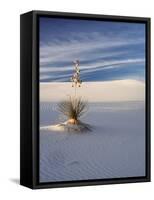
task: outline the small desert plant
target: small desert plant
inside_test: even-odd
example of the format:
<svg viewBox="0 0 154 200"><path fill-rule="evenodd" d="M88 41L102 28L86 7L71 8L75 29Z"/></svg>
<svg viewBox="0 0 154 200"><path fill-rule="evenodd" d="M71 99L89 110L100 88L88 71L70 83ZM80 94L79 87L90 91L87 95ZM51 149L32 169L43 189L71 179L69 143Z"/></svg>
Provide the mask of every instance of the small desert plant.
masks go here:
<svg viewBox="0 0 154 200"><path fill-rule="evenodd" d="M79 120L80 117L87 111L88 107L88 103L85 101L83 101L81 97L75 98L73 97L71 97L67 100L65 100L59 103L58 104L58 109L62 114L68 118L68 122L72 124L78 124Z"/></svg>

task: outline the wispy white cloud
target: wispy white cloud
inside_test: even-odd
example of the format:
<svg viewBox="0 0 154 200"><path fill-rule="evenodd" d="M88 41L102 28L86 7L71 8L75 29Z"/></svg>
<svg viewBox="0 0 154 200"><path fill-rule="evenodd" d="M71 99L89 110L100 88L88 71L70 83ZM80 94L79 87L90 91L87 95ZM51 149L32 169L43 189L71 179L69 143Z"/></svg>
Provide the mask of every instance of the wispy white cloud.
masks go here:
<svg viewBox="0 0 154 200"><path fill-rule="evenodd" d="M63 40L59 38L53 38L46 43L41 41L40 44L40 81L52 80L67 81L72 74L73 67L71 62L76 59L81 60L81 64L80 69L82 70L82 74L86 76L86 73L90 73L98 71L106 70L128 66L128 64L137 64L139 63L144 64L145 60L144 56L135 56L130 54L129 47L131 47L131 52L137 45L142 44L142 50L145 45L145 41L144 37L129 37L124 34L120 34L116 37L114 34L104 35L97 32L91 33L81 33L76 36L72 35L69 37ZM58 76L54 76L57 72Z"/></svg>
<svg viewBox="0 0 154 200"><path fill-rule="evenodd" d="M78 58L82 59L86 59L86 52L88 57L88 52L94 52L93 56L98 56L102 51L102 57L105 52L106 56L109 55L104 51L110 48L118 47L122 46L135 45L144 42L143 38L133 39L119 38L103 37L99 35L99 36L95 38L95 36L93 39L88 37L88 35L87 35L87 39L85 39L86 35L83 36L85 37L80 40L70 39L66 41L54 41L40 46L40 63L42 67L53 62L66 61L73 60ZM97 50L101 49L100 53L95 53L96 49Z"/></svg>
<svg viewBox="0 0 154 200"><path fill-rule="evenodd" d="M109 70L114 68L118 68L122 66L124 67L128 65L129 64L136 64L140 63L144 64L145 63L145 59L137 58L139 59L126 59L122 60L108 61L109 62L104 61L98 62L91 64L87 65L83 65L80 67L82 75L93 72L105 70ZM71 70L73 71L73 67L72 66L68 67L67 66L65 67L44 67L40 69L41 74L40 78L41 76L40 80L44 80L53 79L51 78L56 79L55 75L44 75L44 73L55 72L63 72L63 73L68 71ZM73 75L70 72L66 74L62 74L58 75L58 80L60 81L64 81L69 80L69 78Z"/></svg>
<svg viewBox="0 0 154 200"><path fill-rule="evenodd" d="M137 58L133 59L125 59L121 60L107 61L99 61L94 63L82 65L80 67L81 70L91 70L95 71L97 68L97 70L101 69L102 71L103 67L105 69L116 67L122 64L139 63L144 63L145 61L145 59L141 58ZM65 66L63 67L44 67L40 68L40 72L65 72L71 70L73 70L73 67L71 66L67 67L69 66Z"/></svg>

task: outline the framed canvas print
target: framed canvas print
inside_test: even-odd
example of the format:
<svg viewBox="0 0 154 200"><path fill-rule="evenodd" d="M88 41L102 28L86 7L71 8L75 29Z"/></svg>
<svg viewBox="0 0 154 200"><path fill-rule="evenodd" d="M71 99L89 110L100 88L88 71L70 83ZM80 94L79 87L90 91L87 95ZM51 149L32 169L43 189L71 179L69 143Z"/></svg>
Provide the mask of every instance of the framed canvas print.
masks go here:
<svg viewBox="0 0 154 200"><path fill-rule="evenodd" d="M32 188L62 187L120 183L145 182L150 181L150 18L97 15L54 12L36 11L32 11L21 15L21 36L20 40L21 48L21 125L20 148L20 184Z"/></svg>

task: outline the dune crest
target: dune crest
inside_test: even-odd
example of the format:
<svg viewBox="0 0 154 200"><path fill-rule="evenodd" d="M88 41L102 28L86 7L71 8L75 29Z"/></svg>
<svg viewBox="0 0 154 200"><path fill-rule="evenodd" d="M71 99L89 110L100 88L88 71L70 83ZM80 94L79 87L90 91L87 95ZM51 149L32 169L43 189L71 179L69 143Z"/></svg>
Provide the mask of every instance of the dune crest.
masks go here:
<svg viewBox="0 0 154 200"><path fill-rule="evenodd" d="M78 95L83 97L81 98L85 99L88 99L89 102L105 102L132 101L143 101L145 96L145 83L140 81L135 80L131 80L127 79L129 80L117 80L113 81L95 82L86 82L82 83L82 87L78 89ZM47 83L40 83L40 101L43 102L58 102L59 100L63 100L67 98L70 95L74 93L74 87L71 87L71 83L69 82L51 82Z"/></svg>

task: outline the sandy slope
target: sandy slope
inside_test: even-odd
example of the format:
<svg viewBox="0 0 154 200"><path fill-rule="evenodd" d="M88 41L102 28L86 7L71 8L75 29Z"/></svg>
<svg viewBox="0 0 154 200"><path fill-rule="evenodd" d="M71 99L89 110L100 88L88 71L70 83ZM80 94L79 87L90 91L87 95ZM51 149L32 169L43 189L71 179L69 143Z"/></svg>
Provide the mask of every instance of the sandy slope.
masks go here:
<svg viewBox="0 0 154 200"><path fill-rule="evenodd" d="M144 100L145 85L144 82L133 80L118 80L116 81L96 82L86 82L82 84L82 87L77 89L77 94L90 102L99 102L106 101L110 102L117 101L137 101ZM53 82L49 83L40 83L40 101L43 102L55 102L64 99L66 99L68 95L70 95L74 94L74 88L72 87L70 82L60 83Z"/></svg>
<svg viewBox="0 0 154 200"><path fill-rule="evenodd" d="M74 93L74 88L71 87L71 83L41 83L40 86L40 182L57 181L79 180L88 179L111 178L138 176L145 176L145 120L144 95L145 87L143 82L132 80L122 80L120 81L98 82L89 82L83 83L82 87L77 89L78 95L82 96L89 101L89 110L86 116L81 119L84 123L90 124L93 128L92 132L79 134L65 131L59 131L59 123L65 122L65 120L60 118L56 108L57 102Z"/></svg>
<svg viewBox="0 0 154 200"><path fill-rule="evenodd" d="M40 182L56 181L79 180L86 179L111 178L137 176L145 176L145 129L144 102L128 102L126 103L91 103L89 113L81 120L93 126L93 131L79 134L64 132L57 132L57 130L50 130L40 129ZM40 126L46 126L59 123L58 113L53 109L53 103L41 103Z"/></svg>

